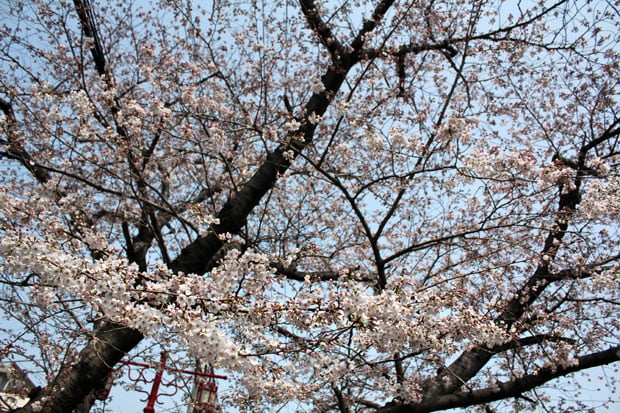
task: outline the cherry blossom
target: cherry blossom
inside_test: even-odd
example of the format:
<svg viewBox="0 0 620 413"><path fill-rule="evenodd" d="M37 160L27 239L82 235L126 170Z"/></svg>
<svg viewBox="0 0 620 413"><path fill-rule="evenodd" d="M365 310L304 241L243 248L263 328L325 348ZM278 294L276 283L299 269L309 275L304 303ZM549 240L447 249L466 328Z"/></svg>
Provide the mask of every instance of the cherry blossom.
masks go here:
<svg viewBox="0 0 620 413"><path fill-rule="evenodd" d="M513 2L421 1L154 1L134 2L82 0L55 2L10 0L0 27L0 309L10 325L0 331L0 354L6 360L30 360L44 387L21 411L65 412L95 403L94 395L122 357L147 357L162 347L191 364L197 359L231 376L220 401L224 410L272 411L293 406L310 411L427 412L459 407L502 411L592 409L577 396L548 397L543 390L586 370L618 362L619 224L618 13L609 2L585 3L570 0ZM618 375L611 374L608 383L612 394ZM140 342L155 346L138 355Z"/></svg>

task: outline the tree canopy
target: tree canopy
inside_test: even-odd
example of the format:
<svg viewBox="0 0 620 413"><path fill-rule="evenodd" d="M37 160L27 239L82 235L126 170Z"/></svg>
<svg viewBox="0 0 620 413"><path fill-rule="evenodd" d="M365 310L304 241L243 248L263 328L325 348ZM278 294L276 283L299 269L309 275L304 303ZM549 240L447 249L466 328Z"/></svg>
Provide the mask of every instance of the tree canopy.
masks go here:
<svg viewBox="0 0 620 413"><path fill-rule="evenodd" d="M66 412L90 402L114 366L146 337L169 351L182 351L235 378L221 404L245 411L273 411L292 402L316 412L427 412L459 407L508 410L585 408L576 395L546 397L544 389L575 372L620 361L618 308L620 303L620 109L618 105L620 12L613 1L334 0L142 1L5 1L0 25L0 303L7 322L0 336L1 359L35 361L48 383L22 411Z"/></svg>

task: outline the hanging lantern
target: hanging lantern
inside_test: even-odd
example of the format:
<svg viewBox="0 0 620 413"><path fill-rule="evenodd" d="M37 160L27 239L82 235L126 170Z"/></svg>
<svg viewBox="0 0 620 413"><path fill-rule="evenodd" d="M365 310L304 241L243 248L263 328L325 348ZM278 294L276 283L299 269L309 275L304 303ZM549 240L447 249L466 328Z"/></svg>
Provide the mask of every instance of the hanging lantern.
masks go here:
<svg viewBox="0 0 620 413"><path fill-rule="evenodd" d="M206 379L202 377L197 377L196 390L197 388L195 402L194 413L215 413L217 406L217 386L213 379Z"/></svg>

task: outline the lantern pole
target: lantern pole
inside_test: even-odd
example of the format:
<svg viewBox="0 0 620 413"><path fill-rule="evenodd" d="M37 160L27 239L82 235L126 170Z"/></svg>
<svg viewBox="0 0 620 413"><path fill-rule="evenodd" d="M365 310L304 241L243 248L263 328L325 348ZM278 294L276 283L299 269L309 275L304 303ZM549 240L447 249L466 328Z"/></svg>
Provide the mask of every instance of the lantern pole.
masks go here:
<svg viewBox="0 0 620 413"><path fill-rule="evenodd" d="M163 381L163 375L164 371L173 372L192 375L198 378L219 379L227 379L226 376L219 375L197 371L172 368L166 365L167 357L167 352L163 351L161 357L159 364L155 366L149 364L123 360L119 362L129 367L128 375L130 380L136 383L153 383L147 399L143 400L147 402L147 406L143 409L143 413L155 413L155 404L160 403L157 399L161 396L174 396L182 386L182 384L178 384L176 379L169 381ZM208 393L206 402L203 401L204 396L201 390L198 402L199 406L207 404L214 408L216 395L211 393L217 392L217 387L214 382L209 383L205 383L201 380L202 385L200 389ZM146 378L144 370L156 368L156 376L151 380ZM160 387L172 387L175 389L170 393L160 393ZM131 370L131 366L135 366L139 367L136 377L132 377ZM144 393L148 393L146 391L138 390ZM108 397L106 392L105 397Z"/></svg>
<svg viewBox="0 0 620 413"><path fill-rule="evenodd" d="M162 378L167 356L166 352L162 350L161 356L161 360L159 365L155 376L150 394L149 394L147 406L144 408L143 413L155 413L154 407L158 397L158 393Z"/></svg>

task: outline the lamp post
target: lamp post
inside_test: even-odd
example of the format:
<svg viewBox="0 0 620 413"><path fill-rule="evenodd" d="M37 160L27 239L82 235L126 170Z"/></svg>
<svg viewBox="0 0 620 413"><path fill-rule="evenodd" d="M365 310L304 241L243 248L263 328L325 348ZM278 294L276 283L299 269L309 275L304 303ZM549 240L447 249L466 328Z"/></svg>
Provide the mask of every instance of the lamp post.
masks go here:
<svg viewBox="0 0 620 413"><path fill-rule="evenodd" d="M142 412L146 413L155 413L155 409L154 407L158 397L159 388L161 384L167 356L167 352L161 352L161 360L156 373L153 383L151 391L147 400L147 405Z"/></svg>
<svg viewBox="0 0 620 413"><path fill-rule="evenodd" d="M167 357L167 352L163 351L161 357L159 364L155 366L149 364L123 360L119 361L129 367L128 374L130 380L136 383L152 384L150 392L142 390L137 390L147 394L147 398L143 400L147 402L147 406L143 409L143 413L155 413L155 403L162 403L157 399L161 396L174 396L182 386L174 379L167 381L163 379L163 375L164 371L173 372L192 375L200 381L196 398L197 399L195 411L202 413L209 413L214 411L216 402L217 392L217 386L214 379L227 379L227 377L210 373L172 368L166 365ZM148 379L145 375L146 370L156 368L156 373L154 379ZM130 366L136 366L140 368L136 370L136 377L132 376L132 371ZM159 390L162 388L171 388L171 392L163 393Z"/></svg>

